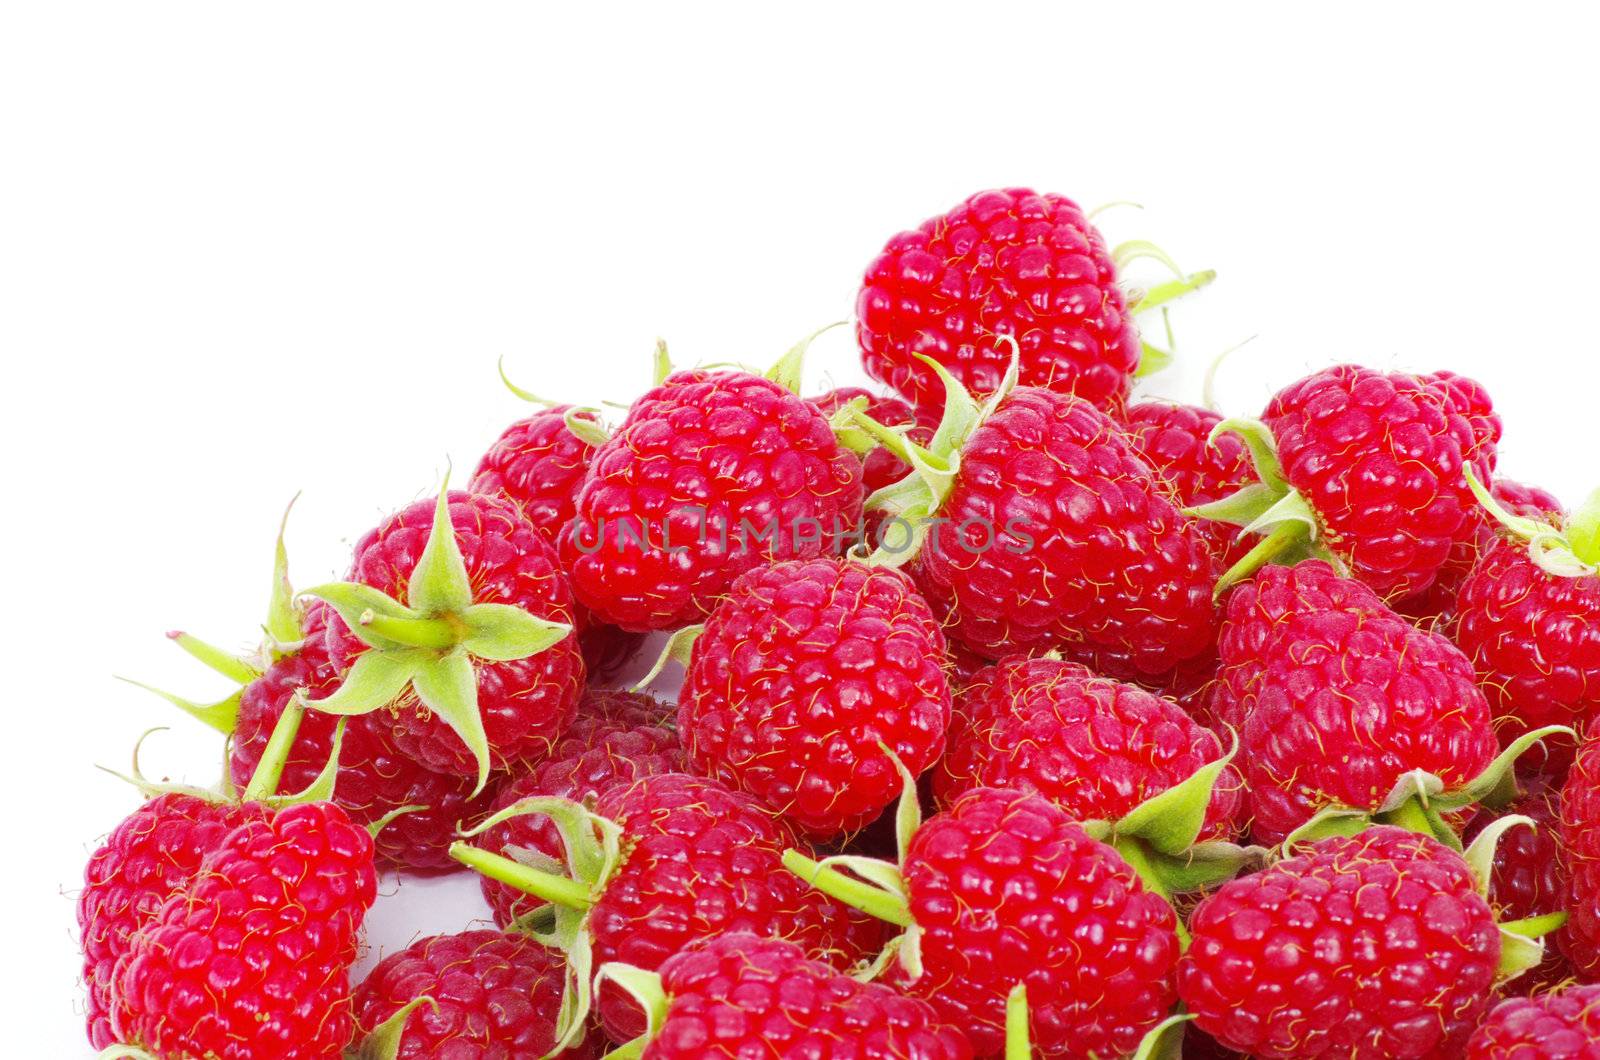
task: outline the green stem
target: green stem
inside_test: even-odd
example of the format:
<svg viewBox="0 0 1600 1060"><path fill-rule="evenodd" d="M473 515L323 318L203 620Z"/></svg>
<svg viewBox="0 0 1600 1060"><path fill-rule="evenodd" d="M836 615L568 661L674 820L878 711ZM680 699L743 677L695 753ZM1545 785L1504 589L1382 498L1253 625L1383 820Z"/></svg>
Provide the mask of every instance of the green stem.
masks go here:
<svg viewBox="0 0 1600 1060"><path fill-rule="evenodd" d="M304 708L298 699L291 699L277 721L261 758L247 785L242 797L245 802L261 801L276 794L287 761L304 715Z"/></svg>
<svg viewBox="0 0 1600 1060"><path fill-rule="evenodd" d="M1563 912L1545 914L1515 921L1501 923L1499 927L1503 930L1531 939L1540 938L1560 928L1568 921L1569 913Z"/></svg>
<svg viewBox="0 0 1600 1060"><path fill-rule="evenodd" d="M453 858L483 875L555 904L580 911L588 909L593 903L589 888L578 881L531 867L457 840L450 846L449 853Z"/></svg>
<svg viewBox="0 0 1600 1060"><path fill-rule="evenodd" d="M1147 889L1162 898L1173 909L1175 928L1181 950L1187 951L1192 940L1188 929L1174 901L1173 895L1161 875L1157 866L1145 847L1143 840L1135 837L1118 837L1112 845L1141 879Z"/></svg>
<svg viewBox="0 0 1600 1060"><path fill-rule="evenodd" d="M1435 834L1433 824L1426 812L1415 798L1408 798L1396 808L1381 815L1384 822L1421 834L1431 836Z"/></svg>
<svg viewBox="0 0 1600 1060"><path fill-rule="evenodd" d="M1029 1030L1029 1012L1024 983L1018 983L1009 994L1006 1003L1005 1040L1004 1060L1032 1060L1032 1051Z"/></svg>
<svg viewBox="0 0 1600 1060"><path fill-rule="evenodd" d="M375 633L404 645L426 649L447 650L454 647L462 641L465 631L461 624L442 617L428 618L403 618L369 613L362 616L361 624Z"/></svg>
<svg viewBox="0 0 1600 1060"><path fill-rule="evenodd" d="M901 927L910 927L914 923L906 899L825 866L791 848L781 856L784 867L824 893L850 906L877 918Z"/></svg>
<svg viewBox="0 0 1600 1060"><path fill-rule="evenodd" d="M1129 309L1134 313L1141 313L1158 307L1186 294L1205 286L1216 279L1216 270L1204 270L1186 276L1149 287L1140 301Z"/></svg>
<svg viewBox="0 0 1600 1060"><path fill-rule="evenodd" d="M917 466L911 457L914 452L926 463L941 464L941 460L925 448L912 441L903 434L878 422L859 409L850 409L850 422L865 432L879 444L908 465Z"/></svg>
<svg viewBox="0 0 1600 1060"><path fill-rule="evenodd" d="M649 1043L649 1039L647 1035L642 1035L629 1042L616 1048L603 1056L600 1060L635 1060L642 1056L644 1050Z"/></svg>
<svg viewBox="0 0 1600 1060"><path fill-rule="evenodd" d="M1306 543L1311 529L1300 521L1287 521L1280 524L1256 545L1218 580L1213 594L1219 596L1233 585L1247 578L1277 557L1290 549Z"/></svg>

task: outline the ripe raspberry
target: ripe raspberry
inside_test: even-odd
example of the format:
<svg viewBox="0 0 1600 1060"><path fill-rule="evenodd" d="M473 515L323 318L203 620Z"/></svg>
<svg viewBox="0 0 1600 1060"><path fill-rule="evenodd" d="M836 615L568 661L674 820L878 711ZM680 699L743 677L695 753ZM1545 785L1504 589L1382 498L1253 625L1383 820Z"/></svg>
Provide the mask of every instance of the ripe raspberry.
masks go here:
<svg viewBox="0 0 1600 1060"><path fill-rule="evenodd" d="M1174 970L1180 955L1173 911L1163 899L1147 891L1138 876L1113 849L1090 838L1057 807L1036 796L996 789L974 789L920 827L911 840L903 868L910 917L920 931L921 975L910 983L897 965L898 982L909 995L927 1000L945 1020L964 1030L979 1055L996 1055L1002 1047L1006 996L1016 983L1026 983L1034 1047L1044 1057L1123 1056L1133 1052L1143 1035L1166 1016L1174 1001Z"/></svg>
<svg viewBox="0 0 1600 1060"><path fill-rule="evenodd" d="M1163 673L1210 650L1217 630L1212 588L1220 568L1196 522L1181 513L1123 433L1110 419L1079 399L1038 388L1018 388L967 438L949 494L937 513L944 521L930 534L913 567L914 577L938 615L946 616L946 634L991 657L1052 647L1111 676L1127 679Z"/></svg>
<svg viewBox="0 0 1600 1060"><path fill-rule="evenodd" d="M1547 573L1531 557L1527 541L1500 537L1485 550L1458 593L1455 641L1473 662L1491 707L1500 739L1505 743L1532 729L1551 724L1584 725L1600 714L1600 573L1573 577ZM1570 746L1554 765L1558 770L1570 761Z"/></svg>
<svg viewBox="0 0 1600 1060"><path fill-rule="evenodd" d="M591 940L595 966L616 960L652 971L688 943L740 930L793 940L810 954L844 967L874 951L882 936L878 925L814 891L781 868L781 853L796 843L794 834L753 800L714 781L677 773L661 773L614 783L597 795L595 813L620 827L623 862L599 880L585 881L587 896L579 897L568 879L547 897L572 902L586 912L582 927ZM613 1041L629 1041L644 1031L643 1020L613 984L598 994L600 1017ZM538 870L459 847L461 859L490 875L540 878ZM585 836L564 828L566 843L585 842Z"/></svg>
<svg viewBox="0 0 1600 1060"><path fill-rule="evenodd" d="M1566 908L1567 878L1559 825L1559 790L1542 780L1535 780L1528 792L1509 803L1499 815L1481 811L1463 833L1463 842L1470 842L1497 818L1507 815L1526 816L1536 823L1534 827L1515 827L1504 833L1497 842L1487 894L1499 921L1516 921L1561 911ZM1527 993L1559 983L1573 973L1557 945L1547 945L1541 965L1508 984L1512 992Z"/></svg>
<svg viewBox="0 0 1600 1060"><path fill-rule="evenodd" d="M1600 728L1586 734L1562 789L1560 806L1561 841L1566 853L1568 877L1567 906L1570 918L1560 937L1560 944L1572 964L1585 979L1600 979Z"/></svg>
<svg viewBox="0 0 1600 1060"><path fill-rule="evenodd" d="M1491 998L1501 945L1493 915L1462 858L1432 838L1382 825L1355 836L1324 839L1261 872L1228 882L1198 905L1189 922L1194 939L1178 970L1178 992L1199 1026L1224 1045L1262 1058L1406 1058L1455 1056Z"/></svg>
<svg viewBox="0 0 1600 1060"><path fill-rule="evenodd" d="M900 779L885 744L914 775L926 770L943 754L951 707L950 689L942 667L946 643L936 620L906 574L849 560L818 559L778 563L744 573L717 605L694 646L679 701L678 729L694 769L753 795L811 837L822 839L857 831L882 813L900 792Z"/></svg>
<svg viewBox="0 0 1600 1060"><path fill-rule="evenodd" d="M802 949L786 941L735 932L684 949L663 963L657 979L645 978L653 1007L664 1010L664 1020L641 1054L644 1060L698 1060L709 1057L804 1057L813 1060L968 1060L974 1052L959 1030L942 1023L930 1005L902 996L883 984L861 982L807 956ZM627 969L629 983L640 983L637 969Z"/></svg>
<svg viewBox="0 0 1600 1060"><path fill-rule="evenodd" d="M85 886L78 899L77 915L84 958L83 976L88 992L87 1035L92 1046L102 1050L118 1041L110 1023L116 965L140 928L160 911L165 900L189 882L205 858L234 829L247 821L263 820L268 812L259 804L215 802L187 794L167 793L151 798L121 822L91 856L85 871Z"/></svg>
<svg viewBox="0 0 1600 1060"><path fill-rule="evenodd" d="M1274 556L1302 550L1315 538L1313 552L1341 559L1357 577L1386 598L1398 600L1424 591L1433 583L1458 543L1473 540L1478 524L1464 472L1470 467L1486 482L1494 469L1500 426L1484 390L1470 380L1447 373L1420 376L1341 365L1311 375L1282 390L1271 400L1259 424L1237 423L1236 428L1256 436L1257 475L1270 491L1238 520L1256 522L1270 509L1280 513L1255 555L1232 568L1223 583L1231 584Z"/></svg>
<svg viewBox="0 0 1600 1060"><path fill-rule="evenodd" d="M941 363L972 392L986 395L999 388L1011 355L992 340L999 336L1013 336L1021 349L1021 383L1077 395L1106 410L1122 404L1140 359L1140 340L1103 239L1076 204L1063 197L1019 188L981 192L916 230L895 235L868 268L857 302L857 335L867 373L905 395L918 408L939 409L946 397L938 376L915 357L922 354Z"/></svg>
<svg viewBox="0 0 1600 1060"><path fill-rule="evenodd" d="M1215 734L1196 723L1174 703L1130 685L1099 677L1080 665L1043 659L1013 657L978 673L958 697L949 739L950 750L934 772L934 789L943 805L976 786L1032 791L1058 804L1073 820L1117 821L1146 800L1188 779L1208 763L1221 759L1227 750ZM1242 781L1230 765L1212 791L1200 840L1229 840L1237 834L1243 802Z"/></svg>
<svg viewBox="0 0 1600 1060"><path fill-rule="evenodd" d="M455 868L448 851L460 821L474 818L488 808L487 797L472 798L473 780L458 774L434 773L399 753L389 740L387 717L368 715L348 719L339 750L339 770L332 799L347 810L356 822L369 826L401 807L420 807L393 818L375 838L378 861L400 869L429 871ZM319 640L311 639L298 652L282 657L243 690L230 749L230 775L235 786L242 791L259 765L275 726L296 692L302 690L313 707L304 714L275 794L289 795L306 789L317 777L332 754L338 718L314 710L315 702L332 692L340 683Z"/></svg>
<svg viewBox="0 0 1600 1060"><path fill-rule="evenodd" d="M862 388L841 387L809 400L826 416L830 417L852 401L864 399L866 403L864 411L876 421L890 427L906 427L910 438L920 444L926 444L932 439L934 423L920 423L911 406L897 398L876 395ZM902 479L911 471L910 466L886 448L878 445L862 458L864 491L869 495Z"/></svg>
<svg viewBox="0 0 1600 1060"><path fill-rule="evenodd" d="M382 960L354 992L354 1013L360 1035L368 1035L419 997L430 997L435 1005L422 1005L406 1018L396 1060L424 1060L436 1057L484 1058L543 1057L555 1046L557 1017L564 985L564 963L559 953L548 949L526 936L485 930L427 937ZM588 1042L557 1055L570 1060L587 1060L600 1052Z"/></svg>
<svg viewBox="0 0 1600 1060"><path fill-rule="evenodd" d="M516 504L530 524L551 543L576 513L576 494L596 448L570 431L565 420L571 406L553 406L539 411L507 428L481 459L467 488L473 493L502 496ZM579 412L582 418L598 422L593 413Z"/></svg>
<svg viewBox="0 0 1600 1060"><path fill-rule="evenodd" d="M665 707L658 700L623 692L588 692L580 704L580 715L548 759L509 779L494 796L493 811L498 812L524 799L543 796L582 801L613 785L660 773L682 772L687 766L675 731L646 719ZM558 829L548 817L533 814L513 817L485 833L479 844L485 849L505 854L510 849L535 851L559 862L565 856ZM485 875L480 884L500 926L508 927L539 904L539 900ZM638 700L656 704L653 708Z"/></svg>
<svg viewBox="0 0 1600 1060"><path fill-rule="evenodd" d="M328 626L327 641L331 663L342 672L370 657L385 666L385 678L414 659L425 659L429 703L423 704L407 670L399 671L400 687L361 684L352 674L324 706L334 710L335 697L353 696L358 702L339 706L354 713L381 709L393 747L431 770L477 777L481 786L488 770L544 753L570 721L585 674L576 639L569 631L575 619L570 586L551 548L509 500L453 491L447 495L447 506L434 499L415 503L384 522L357 542L349 581L378 590L400 607L412 599L414 576L437 527L450 526L459 555L453 559L449 610L417 600L424 612L397 619L382 615L398 641L356 620L371 604L347 585L313 589L341 612ZM463 616L485 605L497 605L496 620L510 613L560 639L530 655L508 657L497 644L491 655L472 654L477 627ZM454 662L468 667L476 674L475 688L460 702ZM481 724L481 732L469 743L462 737ZM375 648L372 638L392 647Z"/></svg>
<svg viewBox="0 0 1600 1060"><path fill-rule="evenodd" d="M1322 561L1307 561L1293 568L1267 567L1231 594L1220 642L1222 670L1213 705L1218 720L1237 729L1254 818L1253 833L1258 842L1276 843L1327 805L1379 811L1404 773L1420 769L1441 779L1447 791L1460 789L1488 769L1497 749L1486 703L1465 657L1443 636L1420 630L1384 607L1368 589L1338 576Z"/></svg>
<svg viewBox="0 0 1600 1060"><path fill-rule="evenodd" d="M1130 405L1120 417L1137 452L1153 467L1181 506L1194 507L1218 501L1257 481L1249 453L1242 439L1231 433L1222 434L1211 443L1211 433L1224 417L1205 408L1162 401L1145 401ZM1237 531L1223 524L1206 521L1200 525L1215 552L1228 566L1242 558L1253 542L1238 539Z"/></svg>
<svg viewBox="0 0 1600 1060"><path fill-rule="evenodd" d="M113 1027L119 1041L162 1055L241 1060L270 1056L293 1060L335 1057L350 1043L353 1034L347 973L356 956L359 930L376 889L372 842L366 831L330 802L296 805L240 824L210 851L193 877L137 932L115 972Z"/></svg>
<svg viewBox="0 0 1600 1060"><path fill-rule="evenodd" d="M1600 1060L1600 985L1578 986L1529 998L1513 998L1498 1004L1468 1042L1465 1060Z"/></svg>
<svg viewBox="0 0 1600 1060"><path fill-rule="evenodd" d="M639 399L615 434L597 452L578 498L578 515L561 538L561 553L579 599L603 620L634 631L674 628L700 619L740 573L772 559L813 558L831 552L832 535L847 533L859 522L862 497L860 461L838 444L823 413L779 384L743 371L679 371Z"/></svg>

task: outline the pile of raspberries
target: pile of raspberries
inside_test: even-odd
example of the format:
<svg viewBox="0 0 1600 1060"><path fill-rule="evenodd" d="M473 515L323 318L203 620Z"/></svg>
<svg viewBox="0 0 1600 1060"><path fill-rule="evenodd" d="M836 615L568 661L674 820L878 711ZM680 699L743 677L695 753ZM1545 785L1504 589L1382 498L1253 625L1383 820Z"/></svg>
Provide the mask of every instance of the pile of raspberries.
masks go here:
<svg viewBox="0 0 1600 1060"><path fill-rule="evenodd" d="M537 401L465 475L365 532L342 582L291 589L281 537L263 644L241 657L180 633L177 644L239 687L217 704L165 697L227 738L228 773L214 791L130 779L147 798L92 853L79 903L88 1039L104 1056L188 1060L603 1057L954 1060L977 1057L1600 1058L1600 491L1570 511L1549 493L1496 475L1503 426L1483 385L1446 371L1415 375L1340 364L1288 383L1253 417L1134 396L1137 379L1165 357L1147 315L1212 279L1198 272L1137 288L1118 276L1134 258L1170 259L1143 241L1110 247L1079 206L1056 194L988 190L888 242L865 272L853 322L865 372L884 389L800 393L806 340L769 368L675 368L659 346L654 386L619 413ZM352 982L380 872L477 872L485 901L481 929L418 939Z"/></svg>

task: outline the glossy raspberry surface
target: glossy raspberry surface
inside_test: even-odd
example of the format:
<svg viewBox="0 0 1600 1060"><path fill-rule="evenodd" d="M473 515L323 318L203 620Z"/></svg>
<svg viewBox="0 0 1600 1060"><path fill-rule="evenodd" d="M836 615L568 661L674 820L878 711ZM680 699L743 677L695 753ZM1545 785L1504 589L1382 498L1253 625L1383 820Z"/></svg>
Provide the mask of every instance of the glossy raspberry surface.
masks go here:
<svg viewBox="0 0 1600 1060"><path fill-rule="evenodd" d="M239 825L208 853L197 872L139 931L117 966L113 1026L119 1041L165 1056L233 1060L337 1058L354 1036L347 974L356 956L361 923L376 894L373 845L366 831L331 802L297 805Z"/></svg>
<svg viewBox="0 0 1600 1060"><path fill-rule="evenodd" d="M391 721L383 713L348 718L339 753L339 767L333 797L359 824L368 825L405 806L417 808L393 818L376 836L379 863L396 868L427 871L453 869L457 865L446 853L460 822L478 816L488 805L488 797L471 798L475 780L457 773L435 773L398 751L390 738ZM295 692L303 688L311 704L334 691L341 684L320 643L313 640L297 653L282 658L244 689L229 758L230 777L237 790L244 790L266 749L274 728ZM331 755L338 718L313 709L305 711L275 794L290 795L304 790L317 779Z"/></svg>
<svg viewBox="0 0 1600 1060"><path fill-rule="evenodd" d="M1544 572L1532 561L1526 541L1498 537L1485 550L1461 586L1457 601L1456 642L1472 660L1490 703L1502 743L1535 728L1552 724L1584 727L1600 713L1600 576L1565 577ZM1561 767L1570 761L1571 751L1569 743L1559 753Z"/></svg>
<svg viewBox="0 0 1600 1060"><path fill-rule="evenodd" d="M1058 195L1011 188L981 192L913 230L894 236L868 268L856 302L857 336L866 372L909 398L918 408L937 409L944 404L944 388L933 371L915 358L921 354L942 364L973 393L986 394L997 389L1012 357L1011 346L997 339L1011 335L1020 347L1020 382L1076 395L1107 409L1123 402L1140 357L1140 343L1110 256L1101 236L1075 202Z"/></svg>
<svg viewBox="0 0 1600 1060"><path fill-rule="evenodd" d="M384 958L355 990L353 1002L357 1028L364 1037L417 998L430 997L435 1005L424 1004L407 1016L397 1060L454 1060L510 1060L545 1056L553 1046L565 978L565 962L559 952L543 947L529 937L489 930L426 937ZM599 1049L587 1042L557 1054L569 1060L584 1060L599 1055Z"/></svg>
<svg viewBox="0 0 1600 1060"><path fill-rule="evenodd" d="M683 774L661 773L614 785L599 795L596 811L622 826L629 854L588 914L596 966L615 960L653 971L689 943L738 931L787 939L842 969L873 953L882 939L882 926L820 894L781 866L782 850L800 845L793 832L750 798L712 781ZM627 1042L645 1029L638 1012L611 984L599 996L600 1017L611 1040Z"/></svg>
<svg viewBox="0 0 1600 1060"><path fill-rule="evenodd" d="M1119 427L1087 402L1032 386L1015 390L967 441L954 486L938 515L948 520L931 533L913 568L918 584L953 638L990 657L1053 648L1119 679L1164 672L1211 649L1217 629L1212 590L1221 568L1197 522L1183 515Z"/></svg>
<svg viewBox="0 0 1600 1060"><path fill-rule="evenodd" d="M530 524L552 542L575 513L575 497L595 448L572 433L564 420L570 406L557 406L537 412L510 425L482 457L469 483L470 492L503 496L517 504ZM594 414L584 413L583 418L595 420Z"/></svg>
<svg viewBox="0 0 1600 1060"><path fill-rule="evenodd" d="M945 805L972 787L992 787L1035 792L1057 804L1074 820L1115 821L1149 799L1189 778L1206 764L1222 758L1226 749L1216 735L1190 718L1176 703L1130 685L1097 676L1086 668L1069 662L1014 657L977 673L958 698L947 752L934 773L934 791ZM1242 779L1231 765L1220 776L1207 809L1201 840L1232 839L1238 831L1243 804Z"/></svg>
<svg viewBox="0 0 1600 1060"><path fill-rule="evenodd" d="M1447 373L1419 376L1341 365L1310 375L1276 394L1262 418L1275 437L1284 475L1314 508L1329 547L1348 562L1354 576L1372 586L1381 596L1398 600L1428 589L1458 542L1473 540L1477 528L1476 503L1465 481L1464 468L1470 464L1482 482L1492 481L1500 426L1483 389L1470 380Z"/></svg>
<svg viewBox="0 0 1600 1060"><path fill-rule="evenodd" d="M1575 985L1560 991L1529 998L1513 998L1496 1005L1468 1043L1465 1060L1600 1060L1600 985Z"/></svg>
<svg viewBox="0 0 1600 1060"><path fill-rule="evenodd" d="M662 965L662 985L670 1000L664 1025L642 1054L646 1060L698 1060L702 1058L792 1057L813 1060L968 1060L974 1052L958 1029L943 1024L931 1006L876 983L862 983L821 962L807 959L803 950L789 942L735 932L681 951Z"/></svg>
<svg viewBox="0 0 1600 1060"><path fill-rule="evenodd" d="M574 624L572 589L551 547L509 500L454 491L449 496L449 514L473 589L473 603L513 604L544 620ZM569 637L535 656L504 662L476 661L478 699L494 768L504 769L510 761L543 755L571 720L585 673L575 634ZM349 579L375 587L406 604L406 584L431 535L436 500L430 498L407 507L364 536L356 545ZM409 691L372 717L387 720L390 740L396 749L429 769L477 777L476 759L457 735ZM332 616L327 635L330 659L341 673L366 648L337 616Z"/></svg>
<svg viewBox="0 0 1600 1060"><path fill-rule="evenodd" d="M1321 561L1307 561L1292 568L1268 567L1230 594L1220 645L1222 668L1215 703L1217 719L1241 732L1241 760L1252 803L1252 835L1260 843L1276 843L1326 805L1375 810L1387 797L1402 774L1418 768L1442 778L1447 790L1461 787L1488 767L1497 750L1487 705L1466 658L1442 635L1421 630L1383 606L1369 590L1337 575Z"/></svg>
<svg viewBox="0 0 1600 1060"><path fill-rule="evenodd" d="M945 640L935 617L906 574L850 560L820 559L780 563L746 572L713 611L695 644L679 700L678 729L694 769L753 795L803 831L818 840L856 831L874 819L898 797L902 782L884 745L916 776L943 754L952 698L943 668Z"/></svg>
<svg viewBox="0 0 1600 1060"><path fill-rule="evenodd" d="M1570 918L1560 937L1560 945L1572 964L1586 981L1600 980L1600 732L1591 731L1584 739L1562 789L1560 807L1562 844L1566 852L1568 878L1567 907Z"/></svg>
<svg viewBox="0 0 1600 1060"><path fill-rule="evenodd" d="M1392 827L1376 827L1357 836L1324 839L1258 873L1230 881L1199 904L1188 922L1194 939L1178 971L1179 994L1200 1027L1224 1045L1261 1058L1347 1058L1365 1060L1457 1056L1490 999L1501 944L1492 914L1461 857L1432 839Z"/></svg>
<svg viewBox="0 0 1600 1060"><path fill-rule="evenodd" d="M903 867L912 917L919 928L923 976L908 984L897 964L893 980L911 995L927 1000L949 1022L963 1029L980 1056L997 1055L1002 1049L1005 997L1018 981L1026 983L1035 1054L1044 1057L1123 1056L1133 1052L1142 1036L1165 1017L1175 999L1174 973L1179 953L1173 910L1160 898L1146 891L1138 876L1113 849L1090 838L1055 805L1037 796L994 789L975 789L924 823L913 838Z"/></svg>
<svg viewBox="0 0 1600 1060"><path fill-rule="evenodd" d="M1211 432L1224 418L1218 413L1201 407L1164 401L1144 401L1129 405L1120 418L1139 454L1153 467L1181 506L1194 507L1224 499L1257 480L1250 455L1241 437L1227 432L1210 441ZM1241 539L1237 528L1220 522L1202 521L1201 526L1215 551L1229 565L1244 556L1254 542L1248 537Z"/></svg>
<svg viewBox="0 0 1600 1060"><path fill-rule="evenodd" d="M110 1022L116 966L136 932L161 909L167 898L188 883L207 856L237 825L266 816L266 810L258 804L219 803L189 795L170 793L151 798L122 821L92 854L85 870L85 883L78 899L77 916L84 959L83 976L88 995L87 1033L90 1044L102 1049L118 1042Z"/></svg>
<svg viewBox="0 0 1600 1060"><path fill-rule="evenodd" d="M862 496L861 463L836 441L825 416L815 406L773 382L741 371L678 371L635 402L623 424L597 452L579 494L576 520L561 539L561 555L580 601L604 621L635 631L675 628L701 619L740 573L773 559L812 558L833 552L833 535L847 533L860 522Z"/></svg>

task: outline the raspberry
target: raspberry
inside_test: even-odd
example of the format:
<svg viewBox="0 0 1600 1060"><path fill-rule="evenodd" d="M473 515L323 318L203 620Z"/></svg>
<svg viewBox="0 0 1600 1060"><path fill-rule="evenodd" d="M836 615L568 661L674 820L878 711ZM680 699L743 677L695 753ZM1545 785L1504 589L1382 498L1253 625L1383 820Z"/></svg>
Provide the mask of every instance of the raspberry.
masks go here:
<svg viewBox="0 0 1600 1060"><path fill-rule="evenodd" d="M1600 1060L1600 985L1578 986L1532 998L1513 998L1498 1004L1468 1042L1465 1060Z"/></svg>
<svg viewBox="0 0 1600 1060"><path fill-rule="evenodd" d="M1099 677L1075 663L1016 657L979 672L958 696L949 750L934 774L934 790L945 805L973 787L996 787L1035 792L1056 803L1074 820L1117 821L1146 800L1177 785L1226 753L1218 737L1191 719L1172 702L1129 685ZM1242 781L1230 765L1213 791L1200 839L1231 840L1238 830L1242 807Z"/></svg>
<svg viewBox="0 0 1600 1060"><path fill-rule="evenodd" d="M900 779L884 745L915 775L930 767L943 752L950 715L950 691L942 667L946 642L933 615L904 573L853 561L819 559L778 563L743 574L712 613L693 650L679 702L678 728L695 769L754 795L807 834L820 839L858 831L880 814L899 794Z"/></svg>
<svg viewBox="0 0 1600 1060"><path fill-rule="evenodd" d="M1205 408L1162 401L1145 401L1130 405L1120 417L1136 450L1153 467L1182 507L1195 507L1218 501L1257 481L1249 453L1242 439L1229 432L1211 441L1211 434L1224 417ZM1205 522L1200 525L1214 552L1229 565L1241 559L1253 544L1224 524Z"/></svg>
<svg viewBox="0 0 1600 1060"><path fill-rule="evenodd" d="M849 402L865 399L865 413L886 426L908 428L909 437L920 444L927 444L932 437L934 424L919 422L911 406L897 398L878 396L862 388L841 387L809 400L826 416L830 417ZM895 483L910 473L911 467L889 450L880 446L874 448L862 458L864 490L868 495Z"/></svg>
<svg viewBox="0 0 1600 1060"><path fill-rule="evenodd" d="M1064 197L1019 188L980 192L945 214L892 238L868 268L857 302L857 335L867 373L905 395L917 408L939 409L946 395L937 375L915 358L920 354L940 362L973 393L988 394L999 388L1011 355L993 339L1011 335L1021 349L1021 383L1075 394L1106 410L1122 403L1140 359L1140 340L1103 239L1076 204Z"/></svg>
<svg viewBox="0 0 1600 1060"><path fill-rule="evenodd" d="M1455 1056L1489 1001L1500 953L1499 935L1489 904L1479 895L1465 860L1435 840L1397 828L1379 826L1355 836L1324 839L1261 872L1228 882L1200 903L1189 920L1194 939L1178 970L1178 991L1199 1027L1227 1046L1260 1058L1408 1058Z"/></svg>
<svg viewBox="0 0 1600 1060"><path fill-rule="evenodd" d="M480 460L468 487L471 493L503 496L517 505L529 523L551 543L576 513L576 494L596 448L569 430L565 418L571 406L552 406L516 422L506 429ZM582 419L597 420L592 413L580 412Z"/></svg>
<svg viewBox="0 0 1600 1060"><path fill-rule="evenodd" d="M1562 789L1560 803L1561 841L1566 852L1568 875L1567 906L1570 918L1559 938L1562 949L1581 976L1587 979L1600 978L1600 729L1585 736Z"/></svg>

